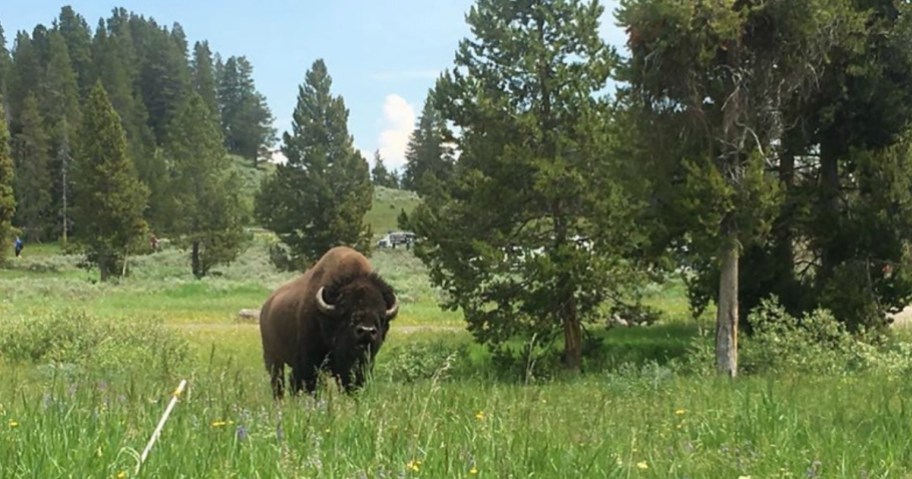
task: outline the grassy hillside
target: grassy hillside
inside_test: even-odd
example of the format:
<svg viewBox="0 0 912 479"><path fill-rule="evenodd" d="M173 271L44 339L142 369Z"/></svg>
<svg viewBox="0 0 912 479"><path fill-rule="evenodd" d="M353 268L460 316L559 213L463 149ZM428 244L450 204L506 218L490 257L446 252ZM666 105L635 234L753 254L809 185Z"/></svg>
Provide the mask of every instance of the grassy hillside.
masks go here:
<svg viewBox="0 0 912 479"><path fill-rule="evenodd" d="M413 192L388 188L375 185L372 209L368 212L366 220L370 225L375 237L380 237L389 231L398 229L397 218L401 210L408 212L412 211L419 202L418 196ZM230 155L236 168L243 180L243 190L245 195L252 200L258 191L263 178L275 171L275 165L271 163L260 163L259 167L254 169L248 160L235 155Z"/></svg>
<svg viewBox="0 0 912 479"><path fill-rule="evenodd" d="M407 213L412 211L418 204L420 200L415 192L387 188L380 186L374 186L374 198L372 208L366 216L366 220L370 225L375 236L381 236L386 234L390 230L398 230L397 218L403 208Z"/></svg>

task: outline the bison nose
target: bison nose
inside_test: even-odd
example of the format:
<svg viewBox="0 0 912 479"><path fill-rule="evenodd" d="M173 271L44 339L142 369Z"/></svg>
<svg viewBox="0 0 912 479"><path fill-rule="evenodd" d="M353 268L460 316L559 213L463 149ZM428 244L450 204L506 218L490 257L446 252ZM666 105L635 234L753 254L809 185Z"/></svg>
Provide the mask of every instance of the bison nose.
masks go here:
<svg viewBox="0 0 912 479"><path fill-rule="evenodd" d="M359 337L365 340L372 340L376 338L377 332L377 328L372 326L357 325L356 332Z"/></svg>

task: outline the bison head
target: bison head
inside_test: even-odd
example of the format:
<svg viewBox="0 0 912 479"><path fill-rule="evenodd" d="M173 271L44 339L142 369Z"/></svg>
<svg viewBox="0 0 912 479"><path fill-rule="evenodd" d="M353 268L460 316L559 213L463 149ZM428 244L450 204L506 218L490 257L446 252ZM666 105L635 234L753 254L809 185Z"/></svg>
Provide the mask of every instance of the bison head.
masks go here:
<svg viewBox="0 0 912 479"><path fill-rule="evenodd" d="M318 308L327 318L327 324L323 331L330 333L337 357L370 350L372 356L376 353L385 338L390 322L398 313L399 305L393 289L375 273L371 275L339 280L318 289L315 300Z"/></svg>

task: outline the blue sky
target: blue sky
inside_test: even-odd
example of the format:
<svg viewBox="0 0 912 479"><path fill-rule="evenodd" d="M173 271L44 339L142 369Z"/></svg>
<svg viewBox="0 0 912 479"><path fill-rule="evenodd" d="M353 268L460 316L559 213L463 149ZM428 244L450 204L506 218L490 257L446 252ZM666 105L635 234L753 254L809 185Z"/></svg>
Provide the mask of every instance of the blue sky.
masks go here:
<svg viewBox="0 0 912 479"><path fill-rule="evenodd" d="M333 79L333 93L342 95L350 111L349 128L357 145L370 160L378 148L389 165L401 166L405 145L429 88L433 86L438 73L452 64L458 41L470 33L463 16L472 4L471 0L338 0L313 1L293 0L225 0L220 2L185 0L73 0L69 2L54 0L0 0L0 21L10 42L18 30L30 30L38 23L50 25L62 6L69 4L94 28L99 18L108 16L114 7L123 7L169 26L176 21L182 25L190 42L207 39L212 49L225 56L244 55L252 61L257 88L265 95L274 114L279 133L289 129L298 88L314 59L323 58ZM620 48L624 41L623 32L615 26L612 14L618 0L602 0L607 10L601 30L607 42Z"/></svg>

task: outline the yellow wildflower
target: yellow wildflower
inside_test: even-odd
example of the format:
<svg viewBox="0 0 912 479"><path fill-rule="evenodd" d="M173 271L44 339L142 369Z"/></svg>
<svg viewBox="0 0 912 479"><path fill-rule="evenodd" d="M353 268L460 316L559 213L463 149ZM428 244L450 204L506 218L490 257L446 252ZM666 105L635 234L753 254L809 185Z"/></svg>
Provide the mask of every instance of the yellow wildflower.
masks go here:
<svg viewBox="0 0 912 479"><path fill-rule="evenodd" d="M641 470L645 470L649 467L646 461L641 461L636 464L637 468Z"/></svg>
<svg viewBox="0 0 912 479"><path fill-rule="evenodd" d="M680 416L685 414L686 412L686 410L682 409L677 409L675 412L676 415Z"/></svg>
<svg viewBox="0 0 912 479"><path fill-rule="evenodd" d="M477 475L478 473L478 469L474 466L469 470L469 474L472 475Z"/></svg>
<svg viewBox="0 0 912 479"><path fill-rule="evenodd" d="M216 420L211 423L211 426L215 428L220 427L227 425L227 422L223 420Z"/></svg>
<svg viewBox="0 0 912 479"><path fill-rule="evenodd" d="M477 420L482 421L485 419L485 412L480 410L476 412L475 417Z"/></svg>
<svg viewBox="0 0 912 479"><path fill-rule="evenodd" d="M406 468L414 472L418 472L420 469L421 461L419 460L412 460L407 463Z"/></svg>
<svg viewBox="0 0 912 479"><path fill-rule="evenodd" d="M122 471L117 474L117 479L125 479L127 476L126 472Z"/></svg>
<svg viewBox="0 0 912 479"><path fill-rule="evenodd" d="M18 422L14 420L10 420L9 423L9 427L11 428L15 428L19 426L19 424Z"/></svg>

